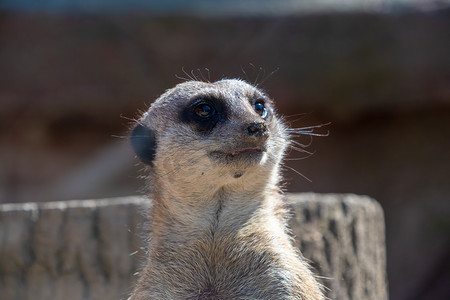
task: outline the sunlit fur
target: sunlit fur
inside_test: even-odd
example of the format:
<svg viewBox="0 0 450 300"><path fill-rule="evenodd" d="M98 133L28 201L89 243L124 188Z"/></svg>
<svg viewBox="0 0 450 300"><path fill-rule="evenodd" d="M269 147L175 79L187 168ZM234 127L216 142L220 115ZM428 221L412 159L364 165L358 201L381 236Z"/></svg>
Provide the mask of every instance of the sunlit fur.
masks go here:
<svg viewBox="0 0 450 300"><path fill-rule="evenodd" d="M153 203L150 215L151 224L146 266L140 273L140 279L130 299L134 300L155 299L323 299L321 288L298 251L294 248L286 226L286 212L279 188L281 160L288 145L288 131L277 116L271 102L262 91L240 80L223 80L212 83L193 81L184 82L169 90L157 99L138 122L156 134L156 153L153 164L148 167L150 192ZM180 121L180 112L190 100L204 97L224 99L228 112L226 121L218 123L210 132L199 134L193 125ZM266 150L254 159L238 159L232 162L218 161L211 158L209 152L216 151L228 153L252 147L261 147ZM269 130L266 139L251 137L243 131L244 125L253 122L265 122ZM265 99L269 117L264 121L254 110L250 102L258 98Z"/></svg>

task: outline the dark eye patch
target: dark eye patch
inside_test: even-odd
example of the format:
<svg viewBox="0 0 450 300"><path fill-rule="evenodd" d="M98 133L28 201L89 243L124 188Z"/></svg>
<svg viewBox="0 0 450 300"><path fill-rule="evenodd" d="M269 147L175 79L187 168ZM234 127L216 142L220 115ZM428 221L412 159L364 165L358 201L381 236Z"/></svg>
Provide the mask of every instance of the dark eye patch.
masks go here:
<svg viewBox="0 0 450 300"><path fill-rule="evenodd" d="M196 130L202 133L206 133L211 131L216 125L220 120L226 119L226 110L225 112L223 101L213 98L197 98L190 103L180 111L180 119L184 122L193 125Z"/></svg>

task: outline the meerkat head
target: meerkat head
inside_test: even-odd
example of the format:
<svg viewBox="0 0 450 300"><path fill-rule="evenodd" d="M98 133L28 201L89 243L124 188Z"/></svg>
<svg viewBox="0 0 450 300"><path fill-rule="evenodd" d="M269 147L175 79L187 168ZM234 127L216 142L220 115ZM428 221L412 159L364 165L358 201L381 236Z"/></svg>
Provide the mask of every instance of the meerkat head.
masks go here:
<svg viewBox="0 0 450 300"><path fill-rule="evenodd" d="M131 143L139 159L150 167L152 175L182 186L199 182L199 180L207 181L218 186L242 180L250 181L270 174L273 169L278 167L287 145L287 133L280 119L276 116L272 101L259 89L243 81L242 80L223 80L212 83L194 81L184 82L169 90L157 99L141 118L131 134Z"/></svg>

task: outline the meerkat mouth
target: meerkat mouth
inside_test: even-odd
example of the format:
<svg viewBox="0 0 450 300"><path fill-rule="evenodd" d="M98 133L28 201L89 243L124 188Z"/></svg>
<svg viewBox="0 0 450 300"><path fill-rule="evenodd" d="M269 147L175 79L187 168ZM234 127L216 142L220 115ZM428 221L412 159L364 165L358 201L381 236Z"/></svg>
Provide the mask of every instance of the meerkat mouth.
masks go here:
<svg viewBox="0 0 450 300"><path fill-rule="evenodd" d="M263 147L259 148L244 148L240 150L230 151L213 151L208 154L214 161L221 163L230 164L254 164L259 162L263 156L266 150Z"/></svg>
<svg viewBox="0 0 450 300"><path fill-rule="evenodd" d="M245 154L258 153L262 153L263 151L262 149L258 148L248 148L243 150L237 151L235 151L231 153L231 156L234 157L241 154Z"/></svg>

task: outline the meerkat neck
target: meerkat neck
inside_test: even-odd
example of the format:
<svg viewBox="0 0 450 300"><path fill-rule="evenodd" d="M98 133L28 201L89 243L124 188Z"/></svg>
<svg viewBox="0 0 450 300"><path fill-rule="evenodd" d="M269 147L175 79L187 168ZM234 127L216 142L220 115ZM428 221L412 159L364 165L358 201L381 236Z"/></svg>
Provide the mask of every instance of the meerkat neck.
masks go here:
<svg viewBox="0 0 450 300"><path fill-rule="evenodd" d="M261 187L257 181L251 189L238 189L234 186L221 187L209 195L205 191L202 195L190 194L180 198L166 191L159 191L154 194L154 203L151 216L153 237L152 242L157 243L187 243L198 238L203 238L208 235L233 234L243 229L249 221L261 223L267 222L274 216L274 212L283 205L276 186L266 186Z"/></svg>

